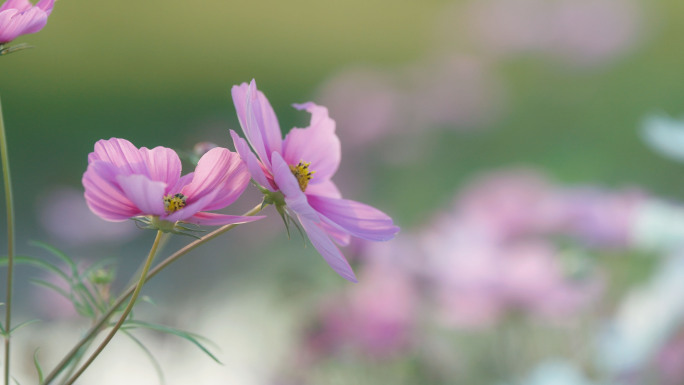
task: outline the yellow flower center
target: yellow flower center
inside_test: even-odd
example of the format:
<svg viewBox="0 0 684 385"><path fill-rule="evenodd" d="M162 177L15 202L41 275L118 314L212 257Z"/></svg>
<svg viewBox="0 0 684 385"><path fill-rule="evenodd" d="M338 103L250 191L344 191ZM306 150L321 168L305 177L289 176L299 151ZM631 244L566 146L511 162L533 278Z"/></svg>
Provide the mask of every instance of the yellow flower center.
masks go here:
<svg viewBox="0 0 684 385"><path fill-rule="evenodd" d="M181 209L186 206L186 197L182 194L178 193L174 195L167 195L163 197L165 209L167 213L172 213L177 211Z"/></svg>
<svg viewBox="0 0 684 385"><path fill-rule="evenodd" d="M290 165L289 167L294 176L297 178L299 186L303 193L306 189L310 180L311 180L315 171L309 170L310 162L307 163L301 160L296 166Z"/></svg>

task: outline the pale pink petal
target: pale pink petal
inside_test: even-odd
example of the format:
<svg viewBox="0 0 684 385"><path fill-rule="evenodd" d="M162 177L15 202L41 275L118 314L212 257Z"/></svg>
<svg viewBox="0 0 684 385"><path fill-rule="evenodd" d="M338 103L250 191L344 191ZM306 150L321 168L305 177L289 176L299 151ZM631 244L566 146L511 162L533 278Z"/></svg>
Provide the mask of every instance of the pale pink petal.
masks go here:
<svg viewBox="0 0 684 385"><path fill-rule="evenodd" d="M333 223L329 219L325 217L321 217L321 221L319 225L336 243L342 246L347 246L351 241L351 235L345 231L341 230Z"/></svg>
<svg viewBox="0 0 684 385"><path fill-rule="evenodd" d="M318 224L311 221L304 217L300 216L299 219L302 226L306 232L312 244L323 257L330 266L342 277L352 282L358 282L351 267L340 251L335 245L322 228L319 227Z"/></svg>
<svg viewBox="0 0 684 385"><path fill-rule="evenodd" d="M167 187L167 191L175 192L177 191L181 191L184 187L190 183L194 177L194 172L192 172L185 175L181 176L176 184L171 187Z"/></svg>
<svg viewBox="0 0 684 385"><path fill-rule="evenodd" d="M118 175L117 180L126 196L139 208L144 215L163 215L165 212L163 197L167 186L164 182L151 180L147 177L143 175Z"/></svg>
<svg viewBox="0 0 684 385"><path fill-rule="evenodd" d="M316 171L309 184L321 183L330 179L337 170L341 159L341 145L339 139L335 133L335 122L329 118L327 109L310 102L294 106L299 109L305 109L312 114L310 126L304 129L294 128L287 134L283 144L283 157L289 165L296 165L299 161L310 162L310 170Z"/></svg>
<svg viewBox="0 0 684 385"><path fill-rule="evenodd" d="M341 199L342 195L336 185L330 180L321 183L308 185L306 192L307 195L317 195ZM335 227L335 225L330 223L329 219L322 217L321 226L335 242L342 246L347 246L351 240L350 234Z"/></svg>
<svg viewBox="0 0 684 385"><path fill-rule="evenodd" d="M42 10L48 15L50 15L52 11L54 6L55 0L40 0L36 5L36 7Z"/></svg>
<svg viewBox="0 0 684 385"><path fill-rule="evenodd" d="M264 216L241 216L218 214L214 213L200 212L193 216L184 220L186 222L193 223L198 225L219 226L230 224L239 224L252 222L266 217Z"/></svg>
<svg viewBox="0 0 684 385"><path fill-rule="evenodd" d="M318 214L309 204L306 196L301 190L297 180L279 153L273 153L273 164L274 178L276 183L283 194L288 207L300 216L304 217L311 221L316 222L320 221Z"/></svg>
<svg viewBox="0 0 684 385"><path fill-rule="evenodd" d="M306 195L316 195L323 196L331 198L342 198L341 194L335 183L329 180L323 182L314 184L309 184L306 190Z"/></svg>
<svg viewBox="0 0 684 385"><path fill-rule="evenodd" d="M90 163L96 160L101 160L112 164L120 168L123 173L148 175L147 168L140 150L130 142L124 139L114 138L107 140L99 140L95 145L94 152L90 153L88 157L88 162Z"/></svg>
<svg viewBox="0 0 684 385"><path fill-rule="evenodd" d="M271 164L270 160L270 156L273 151L281 152L282 136L278 122L274 112L270 104L264 94L257 90L255 80L252 80L249 85L245 83L238 86L234 86L231 91L239 120L248 141L263 163L269 168Z"/></svg>
<svg viewBox="0 0 684 385"><path fill-rule="evenodd" d="M15 9L19 12L23 12L31 8L32 4L27 0L8 0L0 6L0 12L11 9Z"/></svg>
<svg viewBox="0 0 684 385"><path fill-rule="evenodd" d="M364 239L374 241L384 241L392 239L399 232L399 227L395 226L391 218L386 214L372 207L359 202L342 199L337 199L313 195L309 195L308 203L320 214L327 218L340 229L346 231L352 235Z"/></svg>
<svg viewBox="0 0 684 385"><path fill-rule="evenodd" d="M160 146L152 149L142 148L139 151L147 169L147 174L150 180L164 182L167 187L167 193L178 183L181 173L182 166L180 159L174 150Z"/></svg>
<svg viewBox="0 0 684 385"><path fill-rule="evenodd" d="M271 191L276 191L276 188L268 181L267 172L250 149L246 141L238 136L233 130L229 130L234 143L236 150L242 159L246 164L251 176L257 184Z"/></svg>
<svg viewBox="0 0 684 385"><path fill-rule="evenodd" d="M22 13L14 9L10 9L0 12L0 43L5 43L13 40L20 35L33 33L37 32L45 26L47 22L47 14L43 11L37 8L32 8Z"/></svg>
<svg viewBox="0 0 684 385"><path fill-rule="evenodd" d="M20 15L15 16L13 19L17 24L17 28L20 28L20 35L29 34L35 33L39 31L47 24L47 20L48 14L44 11L36 7L24 12Z"/></svg>
<svg viewBox="0 0 684 385"><path fill-rule="evenodd" d="M83 176L82 181L85 191L84 195L88 205L94 213L106 220L111 221L122 221L141 214L140 209L136 207L134 203L126 197L116 181L116 173L109 164L97 161L90 164Z"/></svg>
<svg viewBox="0 0 684 385"><path fill-rule="evenodd" d="M217 147L212 149L202 156L195 170L192 182L185 187L182 192L188 199L188 204L208 194L214 194L215 199L204 207L203 210L215 210L223 208L234 202L242 193L249 182L250 177L245 164L237 153L232 152L224 148Z"/></svg>

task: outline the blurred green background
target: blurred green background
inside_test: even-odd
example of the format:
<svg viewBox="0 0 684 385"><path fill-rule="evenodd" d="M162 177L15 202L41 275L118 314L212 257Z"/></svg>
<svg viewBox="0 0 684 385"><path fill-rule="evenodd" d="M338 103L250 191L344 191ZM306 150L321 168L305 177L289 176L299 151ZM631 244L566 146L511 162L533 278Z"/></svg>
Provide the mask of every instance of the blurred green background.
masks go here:
<svg viewBox="0 0 684 385"><path fill-rule="evenodd" d="M236 121L229 93L230 86L255 78L273 104L284 128L303 123L307 117L295 114L288 104L312 99L321 83L346 67L363 65L386 71L413 63L439 49L440 33L435 22L451 1L336 1L322 2L290 1L229 2L211 1L191 6L183 2L87 2L59 0L47 27L38 34L20 37L16 42L28 42L37 48L2 58L0 82L17 191L21 191L17 204L27 208L38 192L55 183L78 185L93 143L100 138L125 137L140 146L190 147L203 139L201 127L213 121L235 129ZM653 154L642 144L636 130L644 114L661 111L676 115L682 111L684 54L678 44L684 28L679 18L684 10L680 1L640 2L644 18L636 44L627 53L595 68L579 70L529 53L497 63L494 69L506 86L506 113L483 132L441 131L427 138L431 151L412 164L387 170L373 184L373 191L387 199L389 210L409 225L427 210L436 210L460 181L478 168L521 162L542 165L563 180L598 182L609 184L640 183L666 194L681 196L684 191L671 181L678 179L680 167ZM449 47L454 51L467 51L471 48ZM227 133L219 144L228 145Z"/></svg>

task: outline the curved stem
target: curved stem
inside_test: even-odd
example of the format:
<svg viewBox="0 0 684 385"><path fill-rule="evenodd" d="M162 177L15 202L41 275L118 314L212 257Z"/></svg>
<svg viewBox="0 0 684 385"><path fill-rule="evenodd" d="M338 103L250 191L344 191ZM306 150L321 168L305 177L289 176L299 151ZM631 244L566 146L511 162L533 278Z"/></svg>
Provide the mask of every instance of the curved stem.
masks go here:
<svg viewBox="0 0 684 385"><path fill-rule="evenodd" d="M83 346L97 334L108 321L112 315L126 300L135 290L135 286L131 286L117 298L108 311L104 313L98 322L94 324L88 332L57 365L45 378L41 385L48 385L64 370L78 353ZM190 243L165 259L156 266L150 270L145 279L146 282L172 263L184 255L201 245L238 226L240 224L229 224L219 228L201 238ZM242 216L253 216L260 212L265 206L262 203L255 207Z"/></svg>
<svg viewBox="0 0 684 385"><path fill-rule="evenodd" d="M79 377L104 349L114 336L126 320L135 304L137 298L146 280L146 277L155 255L163 234L162 230L158 230L154 242L141 273L140 278L134 290L129 302L120 318L109 333L87 360L65 384L66 385L71 385Z"/></svg>
<svg viewBox="0 0 684 385"><path fill-rule="evenodd" d="M9 384L10 372L10 348L11 316L14 254L14 225L13 202L7 145L7 143L1 104L0 101L0 154L4 183L7 217L7 241L8 255L7 272L5 314L5 322L4 327L6 332L4 346L5 359L4 362L4 374L5 384Z"/></svg>

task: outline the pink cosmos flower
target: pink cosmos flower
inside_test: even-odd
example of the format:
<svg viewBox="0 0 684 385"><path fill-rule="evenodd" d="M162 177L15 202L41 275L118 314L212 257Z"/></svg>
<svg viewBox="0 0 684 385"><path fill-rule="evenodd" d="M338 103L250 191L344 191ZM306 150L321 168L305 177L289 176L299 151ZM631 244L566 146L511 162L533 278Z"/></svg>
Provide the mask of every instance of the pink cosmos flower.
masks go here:
<svg viewBox="0 0 684 385"><path fill-rule="evenodd" d="M223 208L232 203L241 195L250 179L247 169L237 154L223 148L213 148L200 158L195 172L181 177L181 162L177 154L169 148L159 147L151 149L137 148L127 140L113 138L98 141L88 159L89 164L82 180L85 190L85 197L88 205L95 214L108 221L122 221L134 217L147 216L162 229L173 231L174 225L178 221L204 225L219 225L250 222L264 217L245 217L203 212Z"/></svg>
<svg viewBox="0 0 684 385"><path fill-rule="evenodd" d="M46 25L48 17L52 11L55 0L41 0L34 6L27 0L7 0L0 8L0 45L7 43L22 35L35 33L39 31Z"/></svg>
<svg viewBox="0 0 684 385"><path fill-rule="evenodd" d="M232 95L240 123L247 139L259 158L250 151L247 142L231 130L231 135L238 153L245 161L253 179L279 201L273 201L282 214L285 205L296 215L313 245L333 269L345 279L356 282L355 276L349 264L333 241L346 246L352 236L374 241L383 241L392 239L399 229L388 215L370 206L354 201L342 199L339 191L331 179L339 165L341 157L340 141L335 133L335 122L329 118L327 108L312 103L294 104L295 108L312 113L310 126L306 128L293 128L283 140L278 121L270 104L262 92L258 91L253 79L250 84L245 83L232 87Z"/></svg>

